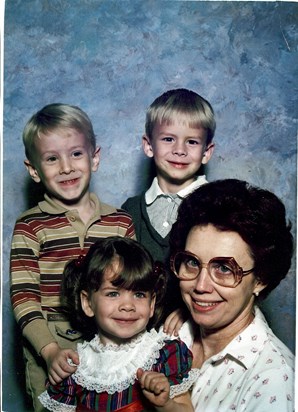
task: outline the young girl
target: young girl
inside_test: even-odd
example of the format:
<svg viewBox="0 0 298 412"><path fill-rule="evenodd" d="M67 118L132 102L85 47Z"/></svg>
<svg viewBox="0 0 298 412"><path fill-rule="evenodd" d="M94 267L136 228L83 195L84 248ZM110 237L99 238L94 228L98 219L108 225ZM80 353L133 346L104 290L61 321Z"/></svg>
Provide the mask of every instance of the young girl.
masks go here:
<svg viewBox="0 0 298 412"><path fill-rule="evenodd" d="M178 340L169 340L165 333L151 328L160 322L162 314L162 306L166 285L166 276L160 266L154 266L151 256L138 242L128 238L108 237L97 241L90 249L86 257L71 261L65 268L62 286L69 312L73 315L73 321L78 329L92 336L92 340L77 345L80 362L75 373L56 385L48 384L47 389L40 397L42 404L51 411L125 411L134 412L155 410L165 412L193 411L188 390L193 383L194 377L191 371L191 354L184 343Z"/></svg>

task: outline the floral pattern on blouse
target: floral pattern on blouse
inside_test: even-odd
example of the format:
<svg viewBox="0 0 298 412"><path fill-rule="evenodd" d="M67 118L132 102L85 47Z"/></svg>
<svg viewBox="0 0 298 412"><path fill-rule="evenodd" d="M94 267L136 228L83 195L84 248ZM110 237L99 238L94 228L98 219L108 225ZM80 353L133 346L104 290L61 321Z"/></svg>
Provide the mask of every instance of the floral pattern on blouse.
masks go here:
<svg viewBox="0 0 298 412"><path fill-rule="evenodd" d="M259 308L255 307L255 317L252 323L239 335L230 342L221 352L207 360L200 369L194 369L198 376L192 390L192 402L196 412L227 412L231 411L244 412L294 412L294 374L295 358L291 352L273 333ZM191 347L194 326L189 322L185 323L181 330L180 337Z"/></svg>

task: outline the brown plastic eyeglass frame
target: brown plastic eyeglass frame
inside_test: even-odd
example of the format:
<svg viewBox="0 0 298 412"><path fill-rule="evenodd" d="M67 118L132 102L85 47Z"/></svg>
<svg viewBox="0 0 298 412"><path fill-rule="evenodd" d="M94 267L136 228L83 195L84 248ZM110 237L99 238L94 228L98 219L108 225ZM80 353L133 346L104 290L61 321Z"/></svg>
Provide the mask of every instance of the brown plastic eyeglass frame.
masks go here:
<svg viewBox="0 0 298 412"><path fill-rule="evenodd" d="M181 280L188 281L195 280L200 275L202 268L207 268L207 271L211 279L217 284L224 287L234 288L240 284L243 277L249 274L254 271L254 268L247 270L243 270L239 265L236 260L232 257L215 257L211 259L208 263L204 263L194 254L188 251L179 251L171 257L170 260L171 269L177 278ZM187 276L186 278L178 274L175 267L175 260L177 259L178 255L182 255L187 256L198 261L200 268L199 272L195 276L191 277ZM234 285L227 285L218 281L218 279L213 276L210 270L210 264L215 261L224 263L228 266L232 268L234 276Z"/></svg>

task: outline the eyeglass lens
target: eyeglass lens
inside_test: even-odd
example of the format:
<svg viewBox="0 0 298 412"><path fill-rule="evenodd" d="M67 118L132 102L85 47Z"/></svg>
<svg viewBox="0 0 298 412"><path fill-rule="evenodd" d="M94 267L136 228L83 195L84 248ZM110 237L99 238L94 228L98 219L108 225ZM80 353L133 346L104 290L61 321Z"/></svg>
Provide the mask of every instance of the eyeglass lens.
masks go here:
<svg viewBox="0 0 298 412"><path fill-rule="evenodd" d="M217 283L224 286L233 286L237 280L237 274L239 270L235 265L236 263L233 259L221 257L212 259L208 262L207 267L208 272L211 278ZM207 266L194 256L187 253L181 252L176 255L173 262L174 266L174 271L180 279L184 279L188 280L194 279L198 277L203 267Z"/></svg>

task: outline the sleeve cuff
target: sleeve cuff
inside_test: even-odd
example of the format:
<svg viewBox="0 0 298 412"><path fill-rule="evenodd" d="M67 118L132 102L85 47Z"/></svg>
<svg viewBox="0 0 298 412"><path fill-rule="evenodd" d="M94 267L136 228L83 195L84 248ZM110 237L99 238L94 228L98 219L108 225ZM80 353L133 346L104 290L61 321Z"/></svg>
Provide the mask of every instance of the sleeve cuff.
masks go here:
<svg viewBox="0 0 298 412"><path fill-rule="evenodd" d="M31 344L38 354L40 354L41 349L45 346L51 343L56 342L56 340L48 328L46 320L36 319L31 322L24 327L23 331L23 335Z"/></svg>

